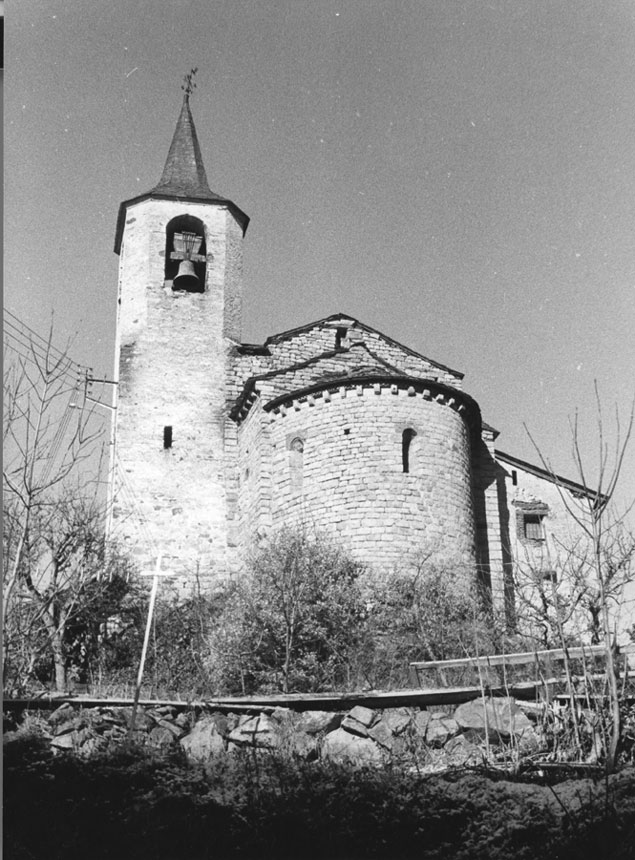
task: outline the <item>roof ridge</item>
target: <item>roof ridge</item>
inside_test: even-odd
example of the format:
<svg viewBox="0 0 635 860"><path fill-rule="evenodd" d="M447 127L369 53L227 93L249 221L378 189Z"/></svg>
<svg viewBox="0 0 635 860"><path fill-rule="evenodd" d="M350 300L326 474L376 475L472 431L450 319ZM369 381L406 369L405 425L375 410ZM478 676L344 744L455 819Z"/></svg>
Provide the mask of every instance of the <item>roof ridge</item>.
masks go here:
<svg viewBox="0 0 635 860"><path fill-rule="evenodd" d="M387 342L412 355L427 362L436 368L448 372L461 381L464 377L464 373L453 369L448 366L434 360L396 340L388 335L350 315L341 313L336 313L327 317L269 336L264 342L264 347L310 330L322 324L328 323L340 318L346 318L361 328L380 336Z"/></svg>

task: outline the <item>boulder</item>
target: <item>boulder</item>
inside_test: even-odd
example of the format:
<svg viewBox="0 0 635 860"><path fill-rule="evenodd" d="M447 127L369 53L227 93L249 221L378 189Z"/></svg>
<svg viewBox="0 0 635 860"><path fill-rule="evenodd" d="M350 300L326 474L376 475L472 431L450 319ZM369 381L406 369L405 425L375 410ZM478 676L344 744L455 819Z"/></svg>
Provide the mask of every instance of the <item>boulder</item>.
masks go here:
<svg viewBox="0 0 635 860"><path fill-rule="evenodd" d="M55 737L51 740L51 747L57 750L71 750L75 748L76 744L74 733L70 733L62 734Z"/></svg>
<svg viewBox="0 0 635 860"><path fill-rule="evenodd" d="M444 748L444 752L450 766L465 766L482 764L484 756L481 747L471 742L463 735L458 735L447 742Z"/></svg>
<svg viewBox="0 0 635 860"><path fill-rule="evenodd" d="M324 711L306 711L301 713L297 725L297 729L309 735L316 735L324 732L328 732L340 727L342 720L342 714Z"/></svg>
<svg viewBox="0 0 635 860"><path fill-rule="evenodd" d="M419 711L414 714L412 721L414 733L425 738L427 729L431 719L431 714L427 711Z"/></svg>
<svg viewBox="0 0 635 860"><path fill-rule="evenodd" d="M376 713L371 709L361 706L356 706L342 719L341 728L351 733L364 737L368 736L368 729L372 726L376 719Z"/></svg>
<svg viewBox="0 0 635 860"><path fill-rule="evenodd" d="M47 719L50 726L56 726L69 721L73 719L75 712L73 706L69 703L64 703L49 715Z"/></svg>
<svg viewBox="0 0 635 860"><path fill-rule="evenodd" d="M432 714L426 730L426 743L433 747L443 747L448 741L459 733L459 726L456 720L442 714Z"/></svg>
<svg viewBox="0 0 635 860"><path fill-rule="evenodd" d="M167 730L172 733L172 735L178 739L182 738L186 734L187 730L179 726L174 722L168 719L161 719L158 724L158 726Z"/></svg>
<svg viewBox="0 0 635 860"><path fill-rule="evenodd" d="M506 741L513 737L517 739L523 738L528 739L534 735L533 725L511 696L492 699L477 699L460 705L455 712L455 718L461 729L476 731L493 742Z"/></svg>
<svg viewBox="0 0 635 860"><path fill-rule="evenodd" d="M75 719L72 719L67 722L62 723L58 723L54 731L55 738L56 737L64 735L69 734L77 730L78 724Z"/></svg>
<svg viewBox="0 0 635 860"><path fill-rule="evenodd" d="M146 712L142 709L139 709L135 716L135 729L138 731L145 731L149 732L156 725L156 721ZM109 721L113 725L127 728L129 723L114 719Z"/></svg>
<svg viewBox="0 0 635 860"><path fill-rule="evenodd" d="M228 738L230 743L240 746L249 746L272 749L279 746L279 727L271 717L265 714L249 717L230 732Z"/></svg>
<svg viewBox="0 0 635 860"><path fill-rule="evenodd" d="M368 730L368 736L382 747L388 750L392 749L395 738L387 723L382 718L370 728Z"/></svg>
<svg viewBox="0 0 635 860"><path fill-rule="evenodd" d="M369 765L382 765L384 758L381 751L376 743L368 737L361 737L343 729L342 727L326 735L322 747L322 757L337 762L347 762L358 766Z"/></svg>
<svg viewBox="0 0 635 860"><path fill-rule="evenodd" d="M190 714L185 712L181 712L176 716L174 720L174 724L186 730L189 730L192 724L192 720Z"/></svg>
<svg viewBox="0 0 635 860"><path fill-rule="evenodd" d="M395 709L388 709L383 712L382 722L389 728L393 735L397 736L407 729L412 721L412 714L407 708L397 708Z"/></svg>
<svg viewBox="0 0 635 860"><path fill-rule="evenodd" d="M148 737L151 744L160 748L168 747L174 743L176 739L174 734L167 729L161 726L155 726L149 733Z"/></svg>
<svg viewBox="0 0 635 860"><path fill-rule="evenodd" d="M181 739L180 744L189 757L195 760L204 762L214 755L225 750L225 743L222 735L218 729L216 721L213 716L206 716L196 722L190 733Z"/></svg>

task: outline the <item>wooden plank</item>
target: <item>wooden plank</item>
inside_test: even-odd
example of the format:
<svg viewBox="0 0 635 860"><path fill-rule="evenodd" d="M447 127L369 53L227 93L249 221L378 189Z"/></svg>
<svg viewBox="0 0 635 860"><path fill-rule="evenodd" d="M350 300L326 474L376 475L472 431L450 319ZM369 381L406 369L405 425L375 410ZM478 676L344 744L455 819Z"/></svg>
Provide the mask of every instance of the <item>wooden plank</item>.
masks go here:
<svg viewBox="0 0 635 860"><path fill-rule="evenodd" d="M286 708L297 711L312 710L327 710L346 711L357 705L378 709L383 708L415 706L422 707L450 704L457 704L481 697L483 692L480 686L428 689L413 689L387 692L375 691L340 694L335 693L315 694L295 694L267 696L236 697L188 702L163 700L140 700L139 705L147 707L171 706L181 709L193 708L229 711L259 711ZM6 710L51 709L67 703L83 707L132 707L133 699L101 699L89 696L57 697L5 700L4 705ZM525 699L534 699L542 685L533 681L505 687L488 687L485 694L489 696L509 696Z"/></svg>
<svg viewBox="0 0 635 860"><path fill-rule="evenodd" d="M413 662L409 665L416 670L429 670L468 667L483 668L510 665L520 665L532 663L545 659L558 660L565 660L565 654L564 649L552 649L547 650L462 658L439 661ZM575 659L596 657L604 654L604 645L574 647L567 649L569 659Z"/></svg>

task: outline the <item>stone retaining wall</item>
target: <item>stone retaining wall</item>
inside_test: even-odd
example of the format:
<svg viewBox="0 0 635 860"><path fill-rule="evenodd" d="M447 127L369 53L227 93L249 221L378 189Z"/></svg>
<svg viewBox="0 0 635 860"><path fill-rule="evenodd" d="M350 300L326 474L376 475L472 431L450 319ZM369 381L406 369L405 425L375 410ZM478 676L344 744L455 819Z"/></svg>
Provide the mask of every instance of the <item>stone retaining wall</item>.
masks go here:
<svg viewBox="0 0 635 860"><path fill-rule="evenodd" d="M167 748L179 744L192 760L203 762L218 754L231 754L241 750L276 751L313 760L320 758L363 765L399 764L437 770L449 767L483 763L487 751L499 749L503 755L510 746L525 751L538 750L545 746L540 727L543 706L517 702L509 697L429 709L402 707L379 710L358 706L346 711L306 711L298 713L286 708L268 708L258 712L242 713L197 707L188 711L172 705L139 708L132 739L159 748ZM55 750L90 754L127 739L131 707L104 706L84 708L66 702L51 713L24 712L21 723L43 732Z"/></svg>

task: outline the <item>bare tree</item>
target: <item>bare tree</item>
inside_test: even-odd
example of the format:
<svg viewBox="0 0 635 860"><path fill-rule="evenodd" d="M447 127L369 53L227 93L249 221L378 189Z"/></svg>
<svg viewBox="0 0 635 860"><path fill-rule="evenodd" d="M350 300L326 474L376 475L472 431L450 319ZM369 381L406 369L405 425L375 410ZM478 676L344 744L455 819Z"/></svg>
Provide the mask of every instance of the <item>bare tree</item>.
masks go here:
<svg viewBox="0 0 635 860"><path fill-rule="evenodd" d="M621 514L615 511L615 495L631 439L635 417L635 400L624 427L616 407L610 440L597 385L595 391L597 417L597 440L598 452L597 479L594 487L589 479L589 467L583 455L578 414L574 416L570 426L573 458L579 482L585 490L576 498L567 493L556 473L529 431L525 428L544 467L550 474L558 490L563 505L579 530L583 540L568 549L569 571L573 574L569 581L571 605L585 608L590 617L591 638L604 646L607 688L611 722L606 752L607 769L612 770L615 766L620 735L620 701L615 653L616 635L615 622L611 607L619 609L624 587L632 578L631 564L635 554L635 540L625 527L626 519L635 502L635 498ZM555 617L560 639L564 639L562 608L554 587Z"/></svg>
<svg viewBox="0 0 635 860"><path fill-rule="evenodd" d="M70 499L78 499L87 493L95 494L95 484L84 470L90 458L95 457L102 429L101 422L88 405L85 396L87 373L70 359L67 350L59 350L54 346L52 325L47 338L41 338L34 332L9 320L7 332L8 353L5 347L4 414L3 431L4 453L3 481L5 522L3 578L4 594L2 617L5 634L3 645L3 670L6 677L11 648L15 645L15 638L10 635L9 619L25 616L19 608L28 594L52 594L65 587L60 580L59 571L67 566L67 549L45 547L45 537L63 512ZM47 570L48 584L42 587L43 570ZM76 539L86 538L83 526ZM79 542L73 537L75 552ZM91 515L94 524L94 503Z"/></svg>

